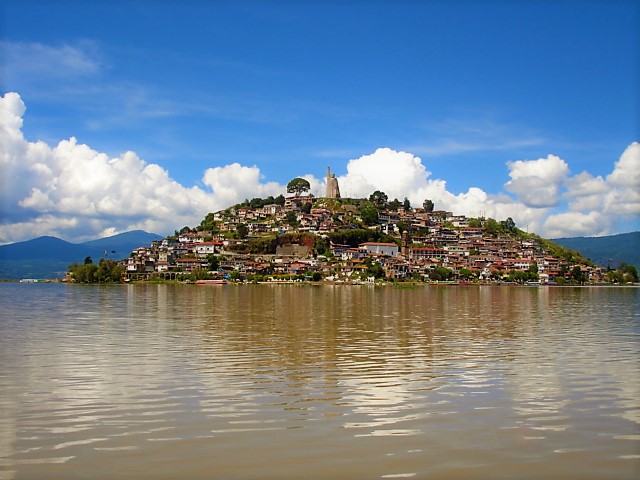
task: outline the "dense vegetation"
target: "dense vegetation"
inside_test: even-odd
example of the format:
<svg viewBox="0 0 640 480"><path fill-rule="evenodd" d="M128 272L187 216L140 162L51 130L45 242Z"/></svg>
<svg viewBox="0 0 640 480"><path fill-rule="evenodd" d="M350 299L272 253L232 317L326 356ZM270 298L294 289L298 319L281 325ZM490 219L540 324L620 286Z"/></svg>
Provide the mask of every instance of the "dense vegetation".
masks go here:
<svg viewBox="0 0 640 480"><path fill-rule="evenodd" d="M94 264L91 257L86 257L83 264L72 263L69 267L69 272L73 280L77 283L121 283L124 271L124 266L120 263L110 259L101 259L98 265Z"/></svg>

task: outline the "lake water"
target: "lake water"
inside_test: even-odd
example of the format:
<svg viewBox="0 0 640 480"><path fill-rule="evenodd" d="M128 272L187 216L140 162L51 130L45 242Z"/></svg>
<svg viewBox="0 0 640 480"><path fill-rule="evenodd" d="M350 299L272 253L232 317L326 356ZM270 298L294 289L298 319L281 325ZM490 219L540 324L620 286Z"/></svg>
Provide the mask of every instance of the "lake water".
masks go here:
<svg viewBox="0 0 640 480"><path fill-rule="evenodd" d="M391 287L263 285L189 286L155 285L92 286L0 284L0 479L141 478L158 479L325 478L439 478L454 479L539 478L584 479L640 478L640 288L420 287L406 290Z"/></svg>

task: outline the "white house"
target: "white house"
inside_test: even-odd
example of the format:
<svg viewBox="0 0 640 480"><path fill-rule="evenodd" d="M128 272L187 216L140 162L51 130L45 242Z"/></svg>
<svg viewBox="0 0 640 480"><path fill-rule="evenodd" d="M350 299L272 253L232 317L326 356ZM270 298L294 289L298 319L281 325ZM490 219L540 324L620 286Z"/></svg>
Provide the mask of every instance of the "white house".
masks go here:
<svg viewBox="0 0 640 480"><path fill-rule="evenodd" d="M399 250L398 246L394 243L370 242L360 244L359 248L365 249L368 255L378 254L379 255L385 255L393 257L397 257Z"/></svg>
<svg viewBox="0 0 640 480"><path fill-rule="evenodd" d="M216 251L222 247L223 243L221 242L201 242L203 243L196 244L195 248L196 256L200 258L208 257L208 255L216 253Z"/></svg>

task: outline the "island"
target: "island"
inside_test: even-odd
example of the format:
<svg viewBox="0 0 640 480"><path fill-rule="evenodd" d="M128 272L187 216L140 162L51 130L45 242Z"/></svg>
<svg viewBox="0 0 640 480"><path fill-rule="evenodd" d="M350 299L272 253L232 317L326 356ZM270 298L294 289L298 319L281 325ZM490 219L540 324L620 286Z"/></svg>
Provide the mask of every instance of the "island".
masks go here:
<svg viewBox="0 0 640 480"><path fill-rule="evenodd" d="M328 167L325 197L316 197L308 193L310 186L307 180L295 177L287 185L288 196L254 198L220 211L208 213L196 227L185 226L165 238L133 250L127 259L120 262L103 259L97 266L89 259L83 264L71 264L66 281L78 282L125 281L179 281L206 284L247 281L254 282L299 282L374 283L382 281L468 284L473 283L537 285L592 284L638 282L637 268L628 264L616 270L594 264L577 252L518 228L511 217L501 221L482 216L470 217L436 209L433 201L426 198L421 206L412 206L407 198L390 200L383 191L375 191L367 198L341 198L337 179Z"/></svg>

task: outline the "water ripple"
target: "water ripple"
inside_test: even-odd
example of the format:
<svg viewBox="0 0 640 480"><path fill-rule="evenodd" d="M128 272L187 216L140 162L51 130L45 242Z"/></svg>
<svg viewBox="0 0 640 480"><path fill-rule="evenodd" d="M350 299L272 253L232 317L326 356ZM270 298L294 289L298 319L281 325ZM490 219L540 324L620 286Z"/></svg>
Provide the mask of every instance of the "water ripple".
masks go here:
<svg viewBox="0 0 640 480"><path fill-rule="evenodd" d="M68 478L91 471L101 478L131 477L140 471L150 478L298 478L303 471L319 478L515 477L525 464L532 477L634 478L640 467L640 400L638 290L606 289L429 288L409 290L340 287L304 288L260 286L208 289L168 286L79 287L56 285L30 288L0 285L0 300L3 307L0 340L0 478Z"/></svg>

